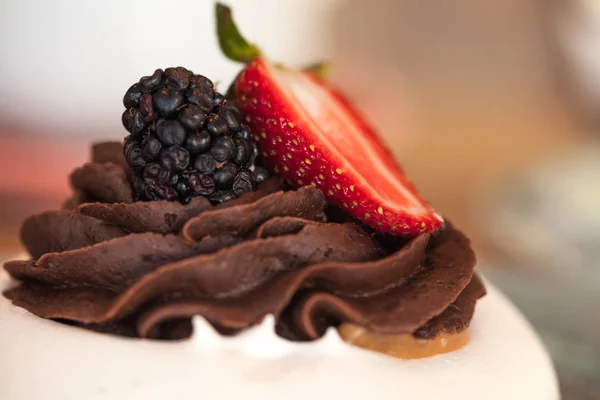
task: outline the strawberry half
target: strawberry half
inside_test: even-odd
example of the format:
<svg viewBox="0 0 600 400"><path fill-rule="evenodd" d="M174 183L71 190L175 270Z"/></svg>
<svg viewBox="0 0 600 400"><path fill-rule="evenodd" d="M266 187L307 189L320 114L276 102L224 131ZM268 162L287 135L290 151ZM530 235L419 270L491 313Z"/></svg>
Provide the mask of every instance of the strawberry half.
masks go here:
<svg viewBox="0 0 600 400"><path fill-rule="evenodd" d="M266 61L255 47L246 43L234 26L229 8L217 5L218 26L228 29L218 29L221 45L225 53L231 57L231 53L223 43L236 47L243 58L233 55L233 59L250 63L236 78L234 86L235 100L250 127L261 150L265 165L284 178L293 186L313 185L321 189L329 200L366 224L380 231L398 235L413 236L436 229L442 225L443 219L421 198L375 133L341 94L310 73L273 65ZM230 41L223 37L235 30ZM248 46L245 51L239 51L239 45Z"/></svg>

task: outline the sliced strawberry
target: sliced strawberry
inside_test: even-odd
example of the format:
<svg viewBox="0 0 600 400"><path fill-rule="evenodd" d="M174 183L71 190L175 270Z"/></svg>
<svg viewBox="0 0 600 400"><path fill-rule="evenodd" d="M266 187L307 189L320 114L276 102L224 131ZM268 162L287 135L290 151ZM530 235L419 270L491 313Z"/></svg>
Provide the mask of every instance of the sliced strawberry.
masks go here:
<svg viewBox="0 0 600 400"><path fill-rule="evenodd" d="M419 196L404 176L389 152L382 144L374 133L341 96L308 74L293 70L273 67L262 58L257 58L239 75L235 86L236 100L259 144L266 165L296 186L314 184L327 195L328 199L365 223L379 230L394 234L415 235L438 228L443 221Z"/></svg>
<svg viewBox="0 0 600 400"><path fill-rule="evenodd" d="M256 47L248 44L241 36L233 23L230 10L222 7L217 9L218 27L221 46L229 56L232 52L223 43L245 56L232 58L247 62L249 56L254 59L238 76L235 83L235 99L248 124L254 133L266 165L297 187L312 184L321 189L329 200L360 220L378 230L397 235L415 236L423 232L436 230L444 221L417 193L389 152L369 126L339 93L311 74L270 64L261 56ZM249 46L245 52L240 52L239 47Z"/></svg>

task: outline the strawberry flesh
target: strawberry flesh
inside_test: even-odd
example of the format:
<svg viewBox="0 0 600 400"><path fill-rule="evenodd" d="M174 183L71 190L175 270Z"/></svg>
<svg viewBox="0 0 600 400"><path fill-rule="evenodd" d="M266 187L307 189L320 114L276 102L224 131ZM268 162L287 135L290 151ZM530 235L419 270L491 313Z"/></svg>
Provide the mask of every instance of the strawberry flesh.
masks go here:
<svg viewBox="0 0 600 400"><path fill-rule="evenodd" d="M336 91L307 73L273 66L262 58L256 58L238 77L235 84L236 100L261 149L265 164L296 187L311 184L321 189L332 202L363 222L380 231L396 235L412 236L437 229L444 221L417 193L394 160L391 154L376 135L346 100Z"/></svg>

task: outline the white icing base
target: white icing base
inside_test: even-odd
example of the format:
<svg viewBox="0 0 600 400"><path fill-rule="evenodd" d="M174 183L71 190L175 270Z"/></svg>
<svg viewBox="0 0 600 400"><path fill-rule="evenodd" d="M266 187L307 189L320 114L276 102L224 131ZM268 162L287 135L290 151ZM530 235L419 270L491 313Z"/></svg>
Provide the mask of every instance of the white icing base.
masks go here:
<svg viewBox="0 0 600 400"><path fill-rule="evenodd" d="M427 399L529 399L551 400L560 398L554 371L548 356L535 333L517 310L494 288L487 284L488 295L479 301L471 327L472 341L459 351L426 359L405 361L355 348L342 341L333 329L320 341L302 344L288 342L274 336L272 317L261 325L235 338L221 338L199 317L195 322L195 335L191 340L180 342L156 342L116 337L87 331L38 318L0 297L0 400L26 400L59 399L63 400L198 399L393 399L404 398ZM3 270L0 274L0 291L11 284Z"/></svg>

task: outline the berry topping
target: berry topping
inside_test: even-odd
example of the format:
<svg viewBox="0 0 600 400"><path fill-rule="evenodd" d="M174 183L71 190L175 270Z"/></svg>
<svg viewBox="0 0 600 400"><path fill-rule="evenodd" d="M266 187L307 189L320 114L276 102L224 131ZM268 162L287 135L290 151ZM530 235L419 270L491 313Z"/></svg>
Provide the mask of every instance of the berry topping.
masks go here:
<svg viewBox="0 0 600 400"><path fill-rule="evenodd" d="M203 174L212 174L216 170L217 166L217 161L210 154L206 153L200 155L196 158L194 166L197 171Z"/></svg>
<svg viewBox="0 0 600 400"><path fill-rule="evenodd" d="M212 195L215 191L215 183L213 179L208 175L199 173L200 172L194 172L188 176L188 186L191 191L198 195L205 196Z"/></svg>
<svg viewBox="0 0 600 400"><path fill-rule="evenodd" d="M178 200L184 203L197 196L206 196L215 204L235 198L244 193L256 189L256 183L266 180L265 169L255 165L257 146L252 140L250 128L243 123L238 109L215 90L212 82L204 76L196 75L182 67L162 69L158 69L150 76L141 78L139 82L132 85L124 95L123 102L126 108L122 117L123 124L130 134L125 140L123 149L126 161L132 170L135 195L138 200Z"/></svg>
<svg viewBox="0 0 600 400"><path fill-rule="evenodd" d="M201 132L190 134L187 138L185 147L192 155L196 155L204 152L210 149L211 142L211 138L210 134L206 131L201 131Z"/></svg>
<svg viewBox="0 0 600 400"><path fill-rule="evenodd" d="M390 234L412 236L437 229L444 221L418 194L388 150L369 126L345 99L322 80L309 73L269 64L255 47L244 40L233 23L231 12L226 6L217 5L218 30L222 50L233 60L249 63L236 79L233 90L236 103L252 131L261 151L265 165L283 177L294 187L311 184L321 189L330 201L373 228Z"/></svg>

